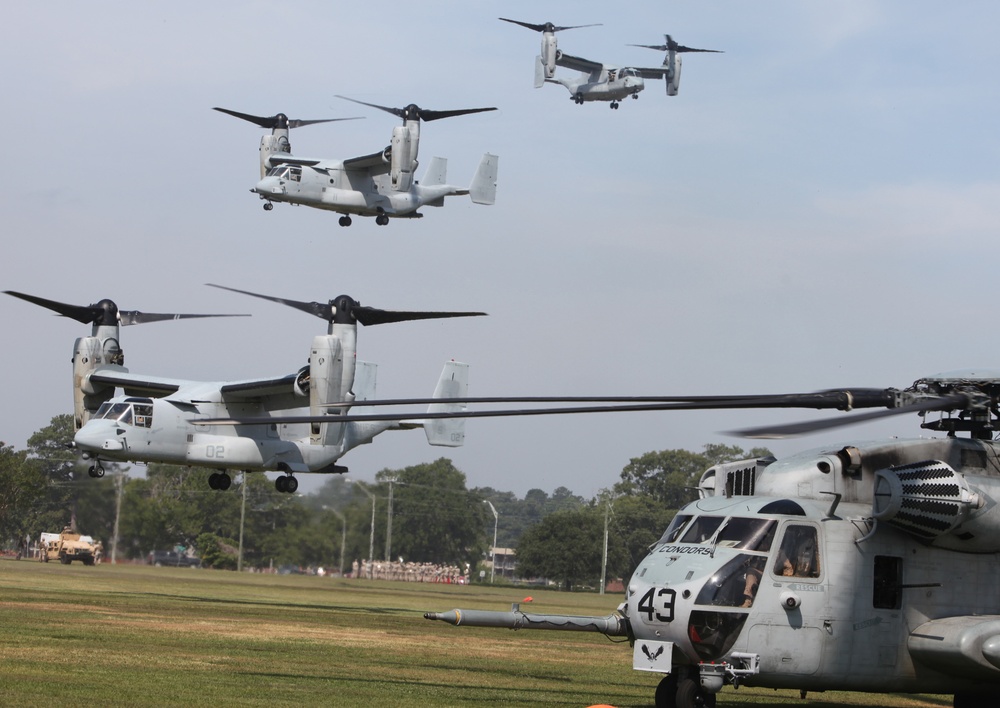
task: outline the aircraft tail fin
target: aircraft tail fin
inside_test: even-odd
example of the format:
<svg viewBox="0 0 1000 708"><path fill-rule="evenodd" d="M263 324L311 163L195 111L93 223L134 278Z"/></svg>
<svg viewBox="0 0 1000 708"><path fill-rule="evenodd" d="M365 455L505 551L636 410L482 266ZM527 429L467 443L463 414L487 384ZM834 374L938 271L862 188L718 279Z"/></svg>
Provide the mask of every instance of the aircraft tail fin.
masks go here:
<svg viewBox="0 0 1000 708"><path fill-rule="evenodd" d="M447 184L447 158L433 157L420 183L425 186L435 186Z"/></svg>
<svg viewBox="0 0 1000 708"><path fill-rule="evenodd" d="M491 205L495 203L497 183L498 156L486 152L483 156L469 189L470 198L475 204Z"/></svg>
<svg viewBox="0 0 1000 708"><path fill-rule="evenodd" d="M545 81L545 67L541 56L540 55L536 57L535 65L534 88L541 88Z"/></svg>
<svg viewBox="0 0 1000 708"><path fill-rule="evenodd" d="M438 446L457 447L464 445L465 429L465 419L428 419L422 424L429 444ZM435 390L433 397L443 399L468 397L468 364L450 361L445 364ZM446 412L460 412L466 409L465 404L443 402L430 404L427 413Z"/></svg>

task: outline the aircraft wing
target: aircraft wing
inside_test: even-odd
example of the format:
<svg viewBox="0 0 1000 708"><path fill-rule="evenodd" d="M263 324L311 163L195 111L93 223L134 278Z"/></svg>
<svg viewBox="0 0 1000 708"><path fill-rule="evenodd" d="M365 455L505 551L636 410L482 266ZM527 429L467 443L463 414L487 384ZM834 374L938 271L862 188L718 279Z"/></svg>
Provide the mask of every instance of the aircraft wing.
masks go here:
<svg viewBox="0 0 1000 708"><path fill-rule="evenodd" d="M89 380L95 384L110 385L124 390L127 395L159 397L173 394L189 381L133 374L122 368L116 367L105 367L96 370L89 375Z"/></svg>
<svg viewBox="0 0 1000 708"><path fill-rule="evenodd" d="M322 162L318 159L304 158L298 158L286 153L273 153L268 159L270 165L275 166L281 164L286 164L304 166L314 166Z"/></svg>
<svg viewBox="0 0 1000 708"><path fill-rule="evenodd" d="M294 384L298 374L292 374L281 377L266 379L255 379L226 383L219 388L225 400L250 399L256 399L282 395L291 395L294 390Z"/></svg>
<svg viewBox="0 0 1000 708"><path fill-rule="evenodd" d="M635 67L628 67L638 73L643 79L663 79L668 72L668 68L664 66L662 67L651 68Z"/></svg>
<svg viewBox="0 0 1000 708"><path fill-rule="evenodd" d="M370 155L346 159L343 163L344 169L349 170L370 170L373 168L383 168L387 170L390 164L391 146Z"/></svg>
<svg viewBox="0 0 1000 708"><path fill-rule="evenodd" d="M600 75L604 67L602 63L578 57L572 56L561 52L557 55L556 64L558 66L593 75Z"/></svg>

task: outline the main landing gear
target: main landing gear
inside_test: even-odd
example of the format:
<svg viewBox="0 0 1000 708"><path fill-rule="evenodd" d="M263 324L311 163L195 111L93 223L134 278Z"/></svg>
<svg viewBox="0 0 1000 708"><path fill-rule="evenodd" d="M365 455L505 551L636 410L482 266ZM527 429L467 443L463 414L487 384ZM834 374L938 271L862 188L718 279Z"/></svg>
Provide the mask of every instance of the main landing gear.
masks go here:
<svg viewBox="0 0 1000 708"><path fill-rule="evenodd" d="M227 472L219 472L210 474L208 481L211 489L216 490L224 491L229 489L232 483L232 478Z"/></svg>
<svg viewBox="0 0 1000 708"><path fill-rule="evenodd" d="M298 482L296 478L290 474L278 477L275 481L275 487L278 492L283 493L295 493L298 487Z"/></svg>
<svg viewBox="0 0 1000 708"><path fill-rule="evenodd" d="M665 676L658 685L655 694L655 708L716 708L716 695L708 692L703 689L696 674L682 677L672 673Z"/></svg>
<svg viewBox="0 0 1000 708"><path fill-rule="evenodd" d="M375 219L377 225L382 226L386 226L389 222L389 217L384 214L379 214Z"/></svg>

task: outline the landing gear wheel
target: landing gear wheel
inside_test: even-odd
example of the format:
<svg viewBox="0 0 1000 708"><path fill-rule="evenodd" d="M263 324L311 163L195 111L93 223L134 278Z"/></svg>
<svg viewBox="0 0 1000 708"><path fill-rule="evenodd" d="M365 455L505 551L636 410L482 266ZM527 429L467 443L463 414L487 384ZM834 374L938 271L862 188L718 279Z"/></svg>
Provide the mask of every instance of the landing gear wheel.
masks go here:
<svg viewBox="0 0 1000 708"><path fill-rule="evenodd" d="M232 482L231 476L227 473L223 472L218 475L217 484L216 488L222 491L228 490L231 486Z"/></svg>
<svg viewBox="0 0 1000 708"><path fill-rule="evenodd" d="M272 203L271 202L267 202L263 205L263 209L266 211L270 211L274 208Z"/></svg>
<svg viewBox="0 0 1000 708"><path fill-rule="evenodd" d="M716 702L716 696L703 690L700 684L694 679L686 678L679 681L676 694L676 708L715 708Z"/></svg>
<svg viewBox="0 0 1000 708"><path fill-rule="evenodd" d="M656 708L676 708L677 704L677 688L678 682L676 674L667 674L660 682L657 687L654 700Z"/></svg>
<svg viewBox="0 0 1000 708"><path fill-rule="evenodd" d="M339 218L338 222L341 227L347 227L352 224L352 220L350 216L345 215Z"/></svg>
<svg viewBox="0 0 1000 708"><path fill-rule="evenodd" d="M292 493L296 492L298 487L298 483L297 479L293 476L287 476L285 483L285 491L288 493Z"/></svg>
<svg viewBox="0 0 1000 708"><path fill-rule="evenodd" d="M610 103L610 108L614 110L618 110L619 105L617 101L614 101Z"/></svg>
<svg viewBox="0 0 1000 708"><path fill-rule="evenodd" d="M375 220L377 225L382 226L386 226L389 222L389 217L384 214L379 214Z"/></svg>
<svg viewBox="0 0 1000 708"><path fill-rule="evenodd" d="M279 493L283 493L287 491L286 486L287 480L288 478L284 476L279 476L275 481L275 488Z"/></svg>
<svg viewBox="0 0 1000 708"><path fill-rule="evenodd" d="M93 478L100 478L104 476L105 472L104 468L99 464L97 464L90 467L88 471L89 476Z"/></svg>

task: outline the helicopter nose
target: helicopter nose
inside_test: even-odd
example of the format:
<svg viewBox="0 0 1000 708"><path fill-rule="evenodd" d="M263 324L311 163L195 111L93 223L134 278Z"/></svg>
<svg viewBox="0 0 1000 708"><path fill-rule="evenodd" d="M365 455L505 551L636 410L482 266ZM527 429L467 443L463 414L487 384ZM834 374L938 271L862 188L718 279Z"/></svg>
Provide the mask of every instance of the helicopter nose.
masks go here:
<svg viewBox="0 0 1000 708"><path fill-rule="evenodd" d="M124 433L124 429L118 426L116 421L102 420L92 420L85 424L74 436L74 442L77 448L90 452L124 450L124 444L119 437L120 433Z"/></svg>
<svg viewBox="0 0 1000 708"><path fill-rule="evenodd" d="M252 191L264 196L270 197L276 194L280 194L284 192L283 182L280 178L273 176L268 176L260 180L253 189Z"/></svg>

